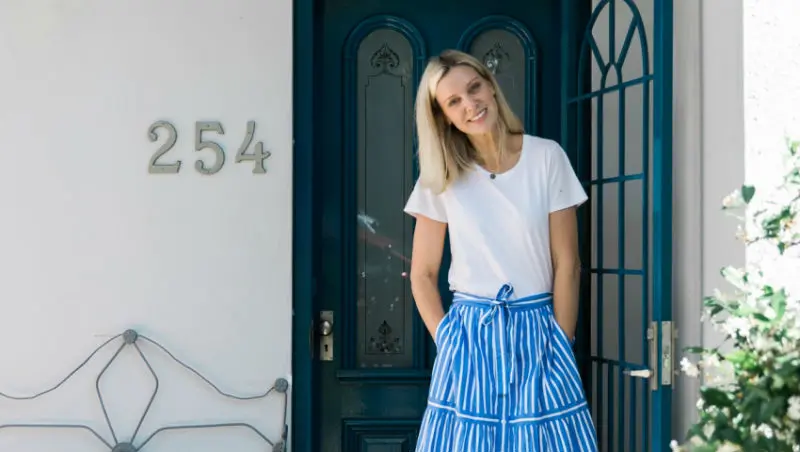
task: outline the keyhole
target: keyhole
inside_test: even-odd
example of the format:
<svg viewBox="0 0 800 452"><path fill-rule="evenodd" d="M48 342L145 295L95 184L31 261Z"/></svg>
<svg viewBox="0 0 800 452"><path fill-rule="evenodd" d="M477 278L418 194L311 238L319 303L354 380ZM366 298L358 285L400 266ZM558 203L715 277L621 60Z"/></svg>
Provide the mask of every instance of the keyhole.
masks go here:
<svg viewBox="0 0 800 452"><path fill-rule="evenodd" d="M324 344L324 348L326 353L330 352L329 351L329 346L328 344Z"/></svg>

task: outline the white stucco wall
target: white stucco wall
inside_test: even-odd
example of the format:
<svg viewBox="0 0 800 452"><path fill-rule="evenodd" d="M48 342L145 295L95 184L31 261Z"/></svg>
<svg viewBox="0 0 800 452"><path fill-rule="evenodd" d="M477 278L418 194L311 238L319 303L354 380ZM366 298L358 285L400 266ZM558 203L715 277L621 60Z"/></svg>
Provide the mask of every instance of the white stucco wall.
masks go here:
<svg viewBox="0 0 800 452"><path fill-rule="evenodd" d="M702 295L702 228L703 222L702 201L703 163L702 78L703 71L702 34L703 17L701 2L676 2L674 13L674 54L673 153L673 264L673 319L678 330L677 344L679 348L701 343L701 326L698 321ZM682 437L689 425L690 413L694 409L697 386L693 380L678 376L673 380L673 437Z"/></svg>
<svg viewBox="0 0 800 452"><path fill-rule="evenodd" d="M684 203L676 198L676 291L690 289L688 293L696 293L695 269L700 268L700 294L709 295L715 288L728 289L728 285L719 274L719 269L726 265L762 264L770 276L797 294L800 284L796 276L800 270L800 260L795 256L777 259L761 247L746 248L734 238L738 222L720 211L722 197L744 183L771 186L782 176L780 154L785 144L784 138L800 139L800 80L796 75L800 70L800 33L795 26L800 18L800 4L791 0L780 0L766 4L761 1L730 2L726 0L705 0L699 5L701 38L698 46L702 54L700 68L702 111L699 158L702 169L701 189L696 191L698 200L686 195ZM701 310L699 302L693 305L677 296L677 317L683 331L678 345L718 345L722 339L719 333L695 320ZM699 384L696 380L681 377L676 396L675 422L677 435L682 435L695 417L693 405ZM678 144L681 128L693 128L693 117L682 115L676 105L676 159L698 160L693 153L682 152ZM676 62L676 104L693 101L680 87L680 62ZM701 211L699 234L691 233L698 221L686 214L681 221L678 212L696 212L699 205ZM685 28L676 18L676 51L686 39ZM689 168L676 160L676 181L691 182L696 179L682 179ZM676 13L688 7L682 2L676 2ZM691 240L679 239L682 229ZM677 258L683 248L687 260ZM691 57L686 67L692 67Z"/></svg>
<svg viewBox="0 0 800 452"><path fill-rule="evenodd" d="M701 2L675 2L675 46L674 165L674 317L679 329L677 344L679 352L687 346L719 344L719 334L699 321L703 311L701 297L712 294L715 288L726 288L726 283L718 272L726 265L742 265L745 261L745 249L735 238L737 221L721 211L721 199L744 182L744 100L742 66L743 29L741 3L724 0L705 0ZM673 404L673 437L682 439L696 417L695 405L700 382L681 374L675 382ZM676 363L682 357L680 352L676 357Z"/></svg>
<svg viewBox="0 0 800 452"><path fill-rule="evenodd" d="M783 153L786 147L785 139L800 140L800 30L796 25L800 20L800 2L792 0L774 0L766 8L763 1L745 0L743 11L744 39L743 56L745 142L746 182L766 189L756 195L765 196L773 186L779 183L785 171L782 163ZM800 293L800 257L796 251L779 259L772 247L752 246L747 249L747 259L749 263L760 263L777 283L785 286L795 295Z"/></svg>
<svg viewBox="0 0 800 452"><path fill-rule="evenodd" d="M194 1L27 0L0 4L0 134L3 140L0 202L0 393L26 396L54 386L106 339L131 327L157 341L228 393L259 395L291 371L291 174L292 86L291 3L252 0ZM158 394L137 437L137 445L160 426L217 422L250 422L272 440L280 438L284 400L276 394L254 401L227 400L151 345L139 342L159 378ZM112 442L95 391L95 379L120 343L116 342L100 352L64 386L34 401L13 401L0 397L0 423L79 423L88 425ZM152 378L132 348L126 348L107 371L100 385L119 441L129 440L152 392ZM262 451L266 448L261 438L244 429L160 433L143 451ZM109 450L88 432L0 429L0 451L24 452ZM171 121L177 129L177 143L163 160L184 162L178 174L148 175L148 161L167 136L160 128L158 142L148 141L148 127L157 120ZM211 150L194 151L194 121L221 121L225 135L205 131L203 138L218 141L226 152L226 163L216 175L201 175L194 168L196 158L213 164ZM250 119L256 123L253 145L261 140L273 155L266 161L267 175L252 174L253 163L233 161Z"/></svg>

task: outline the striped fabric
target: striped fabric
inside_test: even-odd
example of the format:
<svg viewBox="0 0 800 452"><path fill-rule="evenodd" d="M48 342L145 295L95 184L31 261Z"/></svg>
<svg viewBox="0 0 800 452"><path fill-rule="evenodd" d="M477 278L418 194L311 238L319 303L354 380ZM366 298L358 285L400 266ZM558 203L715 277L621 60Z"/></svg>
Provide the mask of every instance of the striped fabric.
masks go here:
<svg viewBox="0 0 800 452"><path fill-rule="evenodd" d="M596 435L569 340L556 322L553 313L551 294L541 294L509 301L513 290L510 285L504 285L494 300L456 292L453 304L437 330L435 339L438 349L433 371L427 408L422 421L416 452L597 452Z"/></svg>

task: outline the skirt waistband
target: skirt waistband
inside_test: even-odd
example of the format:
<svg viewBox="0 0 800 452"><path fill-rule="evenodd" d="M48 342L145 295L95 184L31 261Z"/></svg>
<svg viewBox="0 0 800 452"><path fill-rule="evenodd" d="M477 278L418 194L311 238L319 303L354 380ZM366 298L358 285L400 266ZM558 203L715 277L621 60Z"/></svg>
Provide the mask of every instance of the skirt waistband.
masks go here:
<svg viewBox="0 0 800 452"><path fill-rule="evenodd" d="M513 287L509 284L504 284L499 290L497 295L493 298L478 296L461 292L454 292L453 304L462 304L488 308L494 310L494 308L525 309L537 309L543 307L552 305L554 295L550 292L546 292L527 296L513 300L509 299L513 293Z"/></svg>

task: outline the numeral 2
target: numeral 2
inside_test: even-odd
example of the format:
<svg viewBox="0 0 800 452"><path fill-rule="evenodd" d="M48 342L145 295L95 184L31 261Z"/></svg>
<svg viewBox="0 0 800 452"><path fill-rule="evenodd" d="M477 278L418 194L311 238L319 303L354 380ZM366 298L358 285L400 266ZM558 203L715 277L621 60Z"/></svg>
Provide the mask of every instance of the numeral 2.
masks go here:
<svg viewBox="0 0 800 452"><path fill-rule="evenodd" d="M168 136L167 140L151 157L148 168L149 173L156 174L171 174L179 172L181 165L180 159L173 163L159 163L158 160L174 147L177 140L177 132L174 126L170 123L166 121L157 121L151 125L148 131L148 135L151 142L158 141L158 135L155 130L162 127L168 130Z"/></svg>

